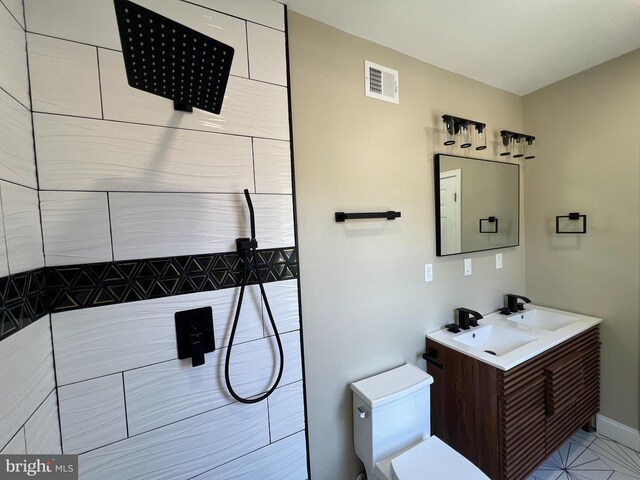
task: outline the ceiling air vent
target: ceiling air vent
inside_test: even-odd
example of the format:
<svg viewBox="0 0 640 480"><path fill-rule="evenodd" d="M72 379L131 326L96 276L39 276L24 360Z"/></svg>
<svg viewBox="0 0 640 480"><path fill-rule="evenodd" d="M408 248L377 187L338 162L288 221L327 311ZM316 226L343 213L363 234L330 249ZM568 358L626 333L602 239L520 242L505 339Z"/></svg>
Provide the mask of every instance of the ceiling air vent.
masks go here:
<svg viewBox="0 0 640 480"><path fill-rule="evenodd" d="M398 71L367 61L365 61L365 95L374 98L398 104L399 102Z"/></svg>

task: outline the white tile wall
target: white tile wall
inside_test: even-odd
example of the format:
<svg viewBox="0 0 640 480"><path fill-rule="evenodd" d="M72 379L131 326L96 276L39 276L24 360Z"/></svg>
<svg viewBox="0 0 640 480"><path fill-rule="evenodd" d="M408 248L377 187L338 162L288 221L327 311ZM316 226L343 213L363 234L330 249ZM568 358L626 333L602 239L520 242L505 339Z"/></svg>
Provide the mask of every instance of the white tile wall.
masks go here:
<svg viewBox="0 0 640 480"><path fill-rule="evenodd" d="M298 432L302 431L305 427L304 410L303 387L302 382L300 381L277 388L274 392L268 399L269 407L270 425L271 441L274 442Z"/></svg>
<svg viewBox="0 0 640 480"><path fill-rule="evenodd" d="M5 233L4 226L4 220L2 208L1 196L1 192L2 182L0 182L0 277L3 277L9 275L8 258Z"/></svg>
<svg viewBox="0 0 640 480"><path fill-rule="evenodd" d="M116 259L195 254L204 253L235 250L235 238L247 236L247 227L241 212L243 199L241 195L166 194L116 194L111 195L111 204L114 253Z"/></svg>
<svg viewBox="0 0 640 480"><path fill-rule="evenodd" d="M26 442L27 454L58 454L62 453L56 392L54 389L27 422L24 427Z"/></svg>
<svg viewBox="0 0 640 480"><path fill-rule="evenodd" d="M232 403L229 399L219 377L220 367L220 356L216 351L205 355L205 365L193 369L190 359L176 360L129 371L124 373L126 387L128 422L130 435L134 435Z"/></svg>
<svg viewBox="0 0 640 480"><path fill-rule="evenodd" d="M218 291L176 296L159 299L106 306L52 314L52 322L58 383L63 385L140 367L177 358L174 313L179 311L211 305L214 312L214 332L217 348L221 348L226 341L230 311L234 304L239 289L225 289ZM262 337L259 298L253 286L245 295L242 314L236 338L238 342L245 342Z"/></svg>
<svg viewBox="0 0 640 480"><path fill-rule="evenodd" d="M288 140L289 136L287 90L283 87L230 76L221 114L216 117L208 119L207 123L211 128L220 129L233 133L258 137Z"/></svg>
<svg viewBox="0 0 640 480"><path fill-rule="evenodd" d="M94 47L63 40L28 33L27 37L31 83L32 107L34 111L101 118L101 106L97 59L97 49Z"/></svg>
<svg viewBox="0 0 640 480"><path fill-rule="evenodd" d="M285 368L281 380L280 385L286 385L302 379L302 372L300 340L300 331L295 331L281 335L281 339L283 346L285 361ZM273 340L273 337L269 337L272 347L274 359L277 354L276 352L277 346ZM232 351L235 355L235 350Z"/></svg>
<svg viewBox="0 0 640 480"><path fill-rule="evenodd" d="M117 34L117 26L113 2L109 0L55 0L24 0L28 31L83 43L117 49L121 48L119 38Z"/></svg>
<svg viewBox="0 0 640 480"><path fill-rule="evenodd" d="M93 480L133 478L140 480L175 480L188 479L202 472L230 461L266 445L269 441L267 420L266 403L246 405L236 403L116 443L79 456L80 476L83 480Z"/></svg>
<svg viewBox="0 0 640 480"><path fill-rule="evenodd" d="M113 0L57 0L53 3L49 0L25 0L28 31L121 51L121 45L117 27ZM232 68L232 74L247 77L247 62L245 22L236 18L174 0L139 0L137 3L215 39L234 47L236 51Z"/></svg>
<svg viewBox="0 0 640 480"><path fill-rule="evenodd" d="M268 138L289 140L287 88L233 76L229 78L221 113L217 115L196 109L191 113L178 112L174 110L172 101L129 87L127 83L122 54L118 52L100 49L100 70L102 87L104 114L106 119L147 124Z"/></svg>
<svg viewBox="0 0 640 480"><path fill-rule="evenodd" d="M260 249L294 246L290 149L283 4L267 0L139 0L142 4L237 48L221 116L196 110L191 114L175 111L171 101L130 88L125 78L112 0L25 0L34 101L34 118L46 255L48 265L111 260L112 244L115 260L234 251L236 237L249 235L248 212L241 190L250 189L257 217L257 235ZM81 478L187 479L208 471L202 478L244 478L303 479L307 477L304 430L301 354L296 280L265 285L282 335L286 366L279 390L266 402L248 406L233 402L224 386L223 363L238 295L238 288L52 314L52 323L65 453L81 452ZM257 286L248 286L232 355L231 376L237 391L244 396L260 393L270 386L278 366L275 340L263 323L264 309ZM28 267L27 256L40 266L42 246L25 220L37 225L34 192L0 181L0 209L4 210L10 271ZM216 348L203 367L191 368L189 360L176 360L174 312L208 305L213 307ZM35 419L26 430L28 436L12 438L37 407L19 399L43 398L53 390L52 378L46 395L19 390L13 405L0 396L0 444L17 448L34 435ZM30 143L29 114L23 107L24 127L10 138L21 135ZM15 162L0 179L28 166ZM15 122L19 116L9 112L3 122ZM23 421L9 424L9 410ZM50 419L53 409L41 409L38 414ZM40 437L44 445L54 443L48 433ZM0 355L6 345L19 333L0 343ZM0 362L0 378L4 379L7 367ZM0 91L0 128L4 108ZM2 244L0 240L0 276L2 272ZM0 29L0 41L9 35Z"/></svg>
<svg viewBox="0 0 640 480"><path fill-rule="evenodd" d="M254 206L256 221L256 236L259 248L274 248L288 246L293 246L295 243L293 217L293 205L291 196L279 195L252 195L252 202ZM246 209L246 205L242 208Z"/></svg>
<svg viewBox="0 0 640 480"><path fill-rule="evenodd" d="M249 216L243 195L113 193L110 198L114 253L116 260L135 258L236 251L235 238L249 236ZM290 196L252 195L256 217L258 248L274 248L294 245L292 200Z"/></svg>
<svg viewBox="0 0 640 480"><path fill-rule="evenodd" d="M290 280L270 283L264 285L271 310L278 329L279 333L284 333L299 329L300 325L299 321L298 290L297 280ZM263 314L265 330L265 335L273 335L273 331L268 316L265 305L263 303Z"/></svg>
<svg viewBox="0 0 640 480"><path fill-rule="evenodd" d="M2 2L24 29L24 15L23 4L22 0L2 0Z"/></svg>
<svg viewBox="0 0 640 480"><path fill-rule="evenodd" d="M134 435L234 402L227 390L224 378L224 367L227 349L223 348L206 355L206 364L193 369L190 360L176 360L129 371L124 373L129 427L129 434ZM278 361L274 352L275 344L271 339L261 339L255 341L239 344L234 343L230 368L230 376L234 389L240 396L247 397L265 391L272 383L277 373ZM288 370L300 372L296 367L294 351L298 332L282 336L287 374L283 382L293 377ZM282 425L280 432L288 431L287 420L279 421ZM286 407L299 407L290 400ZM283 404L277 401L277 405Z"/></svg>
<svg viewBox="0 0 640 480"><path fill-rule="evenodd" d="M170 19L234 48L234 55L231 68L231 75L248 77L247 46L245 21L240 19L191 4L172 0L138 0L136 3Z"/></svg>
<svg viewBox="0 0 640 480"><path fill-rule="evenodd" d="M112 254L107 194L98 192L59 192L41 191L40 196L43 232L45 244L45 258L47 266L112 261Z"/></svg>
<svg viewBox="0 0 640 480"><path fill-rule="evenodd" d="M0 445L5 445L22 426L38 407L53 390L55 386L49 320L48 315L0 342L0 379L2 379L2 393L0 397Z"/></svg>
<svg viewBox="0 0 640 480"><path fill-rule="evenodd" d="M254 0L188 0L192 3L198 4L224 13L246 19L246 20L284 31L284 5L278 2L269 0L258 2Z"/></svg>
<svg viewBox="0 0 640 480"><path fill-rule="evenodd" d="M123 380L122 374L115 374L61 387L58 390L60 409L60 419L62 434L62 441L65 454L77 454L127 438L127 424L126 419Z"/></svg>
<svg viewBox="0 0 640 480"><path fill-rule="evenodd" d="M34 119L38 150L39 171L41 176L41 189L71 189L115 191L231 192L241 191L246 187L253 189L253 162L250 138L201 132L164 128L87 119L35 114Z"/></svg>
<svg viewBox="0 0 640 480"><path fill-rule="evenodd" d="M0 87L9 93L27 108L30 106L27 64L25 31L6 8L0 6L0 46L0 67Z"/></svg>
<svg viewBox="0 0 640 480"><path fill-rule="evenodd" d="M130 303L52 314L52 322L58 384L63 385L171 359L176 357L175 328L173 317L175 303L170 306L165 303L134 302ZM170 297L166 300L174 299L179 301L180 297Z"/></svg>
<svg viewBox="0 0 640 480"><path fill-rule="evenodd" d="M35 165L31 116L30 111L2 90L0 92L0 178L30 187L35 188L36 184Z"/></svg>
<svg viewBox="0 0 640 480"><path fill-rule="evenodd" d="M0 453L5 455L20 454L26 454L26 443L24 431L24 428L21 428L16 434L2 450L0 450Z"/></svg>
<svg viewBox="0 0 640 480"><path fill-rule="evenodd" d="M209 299L209 304L213 307L215 344L217 349L226 347L230 335L239 296L240 288L229 288L202 294L195 294L194 299L198 296ZM258 287L254 285L246 287L235 337L234 344L243 343L261 338L263 334L261 307L262 300Z"/></svg>
<svg viewBox="0 0 640 480"><path fill-rule="evenodd" d="M292 194L291 160L290 143L284 141L255 138L253 142L255 166L256 190L257 193L263 193Z"/></svg>
<svg viewBox="0 0 640 480"><path fill-rule="evenodd" d="M251 79L287 86L286 47L284 32L252 23L247 23L247 32L249 56L250 61L249 66L249 75Z"/></svg>
<svg viewBox="0 0 640 480"><path fill-rule="evenodd" d="M194 480L247 480L252 479L275 480L307 480L306 457L306 448L304 432L300 432L249 454L194 478Z"/></svg>
<svg viewBox="0 0 640 480"><path fill-rule="evenodd" d="M42 237L40 223L39 204L37 191L32 189L5 182L0 182L0 193L2 197L2 206L7 247L9 268L11 274L43 267L44 263L42 248Z"/></svg>
<svg viewBox="0 0 640 480"><path fill-rule="evenodd" d="M233 345L231 358L230 375L235 391L243 397L257 394L264 391L271 386L276 377L279 360L277 345L272 336L256 342ZM285 362L285 367L280 384L280 386L300 380L302 375L299 335L297 331L281 335L281 341L283 346ZM264 362L266 366L257 367L257 362Z"/></svg>

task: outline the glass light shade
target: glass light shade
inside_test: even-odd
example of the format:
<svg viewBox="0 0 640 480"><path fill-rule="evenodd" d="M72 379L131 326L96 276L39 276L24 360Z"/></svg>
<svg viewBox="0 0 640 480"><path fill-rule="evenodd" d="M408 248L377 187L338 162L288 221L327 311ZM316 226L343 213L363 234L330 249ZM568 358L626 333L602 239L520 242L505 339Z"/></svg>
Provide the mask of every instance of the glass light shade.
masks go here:
<svg viewBox="0 0 640 480"><path fill-rule="evenodd" d="M461 123L460 126L459 137L460 135L460 148L468 148L472 146L471 139L471 131L470 127L468 123Z"/></svg>
<svg viewBox="0 0 640 480"><path fill-rule="evenodd" d="M476 125L474 129L474 142L476 146L475 149L478 150L482 150L486 149L486 131L485 127L483 127Z"/></svg>
<svg viewBox="0 0 640 480"><path fill-rule="evenodd" d="M509 134L505 133L501 133L501 135L499 141L499 147L500 145L499 151L499 155L502 156L507 156L511 155L511 138Z"/></svg>
<svg viewBox="0 0 640 480"><path fill-rule="evenodd" d="M524 158L527 159L531 159L535 158L535 151L534 140L526 140L524 143Z"/></svg>
<svg viewBox="0 0 640 480"><path fill-rule="evenodd" d="M443 136L444 142L443 142L445 146L449 146L455 144L455 127L454 122L452 118L443 118Z"/></svg>
<svg viewBox="0 0 640 480"><path fill-rule="evenodd" d="M513 143L513 158L519 158L523 157L524 140L523 139L519 137L515 137Z"/></svg>

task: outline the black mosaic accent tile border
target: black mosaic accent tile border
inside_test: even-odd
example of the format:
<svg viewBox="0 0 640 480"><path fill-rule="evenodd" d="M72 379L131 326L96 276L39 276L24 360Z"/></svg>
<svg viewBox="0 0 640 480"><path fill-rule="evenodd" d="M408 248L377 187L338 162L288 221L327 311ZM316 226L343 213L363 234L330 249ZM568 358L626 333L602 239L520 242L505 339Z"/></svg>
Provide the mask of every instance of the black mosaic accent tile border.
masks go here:
<svg viewBox="0 0 640 480"><path fill-rule="evenodd" d="M168 257L51 267L0 278L0 341L45 315L51 313L137 301L237 287L242 281L242 261L236 252ZM265 283L298 278L297 250L293 247L274 249L257 250L258 270L261 280ZM252 270L248 284L257 284L257 274Z"/></svg>
<svg viewBox="0 0 640 480"><path fill-rule="evenodd" d="M45 286L45 269L38 269L0 278L0 341L30 324L48 313L48 307Z"/></svg>
<svg viewBox="0 0 640 480"><path fill-rule="evenodd" d="M53 313L70 310L136 301L236 287L240 285L242 277L242 261L236 252L226 253L156 258L58 267L47 269L46 280L50 312ZM297 256L294 248L258 250L258 267L263 283L297 278ZM249 279L249 283L258 283L254 272Z"/></svg>

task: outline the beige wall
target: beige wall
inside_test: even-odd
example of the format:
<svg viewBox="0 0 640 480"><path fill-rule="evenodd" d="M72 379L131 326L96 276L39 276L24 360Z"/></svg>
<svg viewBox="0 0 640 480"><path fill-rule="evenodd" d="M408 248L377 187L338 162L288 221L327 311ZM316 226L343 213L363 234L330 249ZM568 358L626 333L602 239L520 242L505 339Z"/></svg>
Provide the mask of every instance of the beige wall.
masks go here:
<svg viewBox="0 0 640 480"><path fill-rule="evenodd" d="M452 321L454 307L465 306L487 313L502 305L502 295L508 291L524 293L524 247L504 249L504 269L495 270L495 251L468 254L473 260L473 276L463 277L463 255L435 258L433 154L439 152L460 154L460 149L434 148L434 131L439 128L441 114L448 113L487 122L490 145L481 157L496 159L494 138L502 128L518 131L522 128L521 98L437 68L290 12L289 31L297 212L311 465L313 480L352 480L361 467L353 451L349 383L408 361L423 367L424 334ZM364 96L364 59L399 70L400 104L396 105L368 98ZM334 211L374 211L390 209L402 211L402 217L394 221L378 220L334 223ZM426 285L423 280L424 263L434 263L434 282Z"/></svg>
<svg viewBox="0 0 640 480"><path fill-rule="evenodd" d="M537 136L537 158L525 164L526 268L526 283L528 295L541 304L602 317L602 414L635 429L639 427L640 391L639 351L640 241L640 50L631 53L530 94L523 99L525 130ZM583 236L555 236L555 217L574 211L588 214L588 233Z"/></svg>

